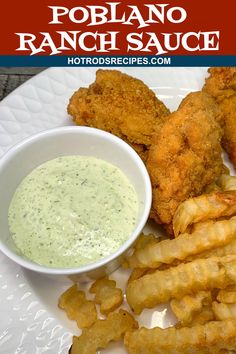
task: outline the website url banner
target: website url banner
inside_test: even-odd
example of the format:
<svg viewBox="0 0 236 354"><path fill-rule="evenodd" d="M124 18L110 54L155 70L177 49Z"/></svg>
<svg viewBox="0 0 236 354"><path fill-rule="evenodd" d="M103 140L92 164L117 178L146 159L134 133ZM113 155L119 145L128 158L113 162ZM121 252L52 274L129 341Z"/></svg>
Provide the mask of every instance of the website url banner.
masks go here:
<svg viewBox="0 0 236 354"><path fill-rule="evenodd" d="M14 56L4 55L0 57L0 66L13 66L17 67L26 66L57 67L76 66L80 67L87 66L103 66L107 67L126 66L146 66L144 67L169 66L177 67L180 66L190 67L221 66L236 66L236 55L220 56L212 56L214 55L206 56L59 56Z"/></svg>

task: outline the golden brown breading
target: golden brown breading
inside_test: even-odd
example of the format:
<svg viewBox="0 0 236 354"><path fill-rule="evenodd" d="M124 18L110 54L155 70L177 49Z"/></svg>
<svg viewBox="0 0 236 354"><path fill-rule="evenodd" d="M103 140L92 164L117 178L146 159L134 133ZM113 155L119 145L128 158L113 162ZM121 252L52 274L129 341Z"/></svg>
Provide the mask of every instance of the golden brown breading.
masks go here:
<svg viewBox="0 0 236 354"><path fill-rule="evenodd" d="M213 97L219 105L221 109L223 114L223 118L221 124L223 128L224 132L223 139L223 146L229 155L230 159L236 169L236 67L223 67L219 68L213 68L209 69L210 77L206 79L205 85L203 89L205 91Z"/></svg>
<svg viewBox="0 0 236 354"><path fill-rule="evenodd" d="M152 217L158 222L166 225L170 231L174 213L179 204L190 197L196 196L200 195L205 187L216 179L221 173L223 168L223 164L221 156L221 147L220 143L222 135L222 131L216 120L219 120L220 112L219 108L211 98L204 93L198 92L190 94L185 98L176 112L172 113L162 127L159 128L153 138L147 161L147 167L151 176L153 191L153 204Z"/></svg>
<svg viewBox="0 0 236 354"><path fill-rule="evenodd" d="M73 118L76 124L98 128L112 133L118 136L130 144L140 155L145 161L146 152L150 145L152 136L156 125L162 123L170 112L165 106L155 95L142 81L115 70L98 70L96 74L96 81L87 88L81 88L72 95L68 107L68 112Z"/></svg>
<svg viewBox="0 0 236 354"><path fill-rule="evenodd" d="M178 110L187 106L189 110L191 110L192 115L193 114L201 110L207 112L207 114L211 115L219 124L221 124L223 117L222 112L212 98L208 93L199 91L200 92L192 92L190 93L183 99L178 108Z"/></svg>

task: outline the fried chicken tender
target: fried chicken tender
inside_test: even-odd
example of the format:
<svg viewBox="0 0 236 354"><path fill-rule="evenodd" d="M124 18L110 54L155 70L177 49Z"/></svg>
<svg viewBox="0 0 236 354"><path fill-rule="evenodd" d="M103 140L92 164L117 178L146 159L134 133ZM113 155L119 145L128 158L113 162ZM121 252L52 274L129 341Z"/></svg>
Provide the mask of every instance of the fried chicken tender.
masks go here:
<svg viewBox="0 0 236 354"><path fill-rule="evenodd" d="M96 74L96 80L87 88L81 88L72 95L68 107L68 112L73 118L76 124L98 128L113 133L124 140L132 146L144 160L148 149L151 143L151 139L156 125L161 124L165 121L165 117L169 115L169 111L165 106L155 95L142 81L120 72L116 70L98 70Z"/></svg>
<svg viewBox="0 0 236 354"><path fill-rule="evenodd" d="M197 325L191 328L185 327L177 329L173 327L164 329L158 328L158 327L150 329L145 328L141 328L132 332L127 332L125 336L125 345L129 354L211 354L228 353L224 350L236 350L236 320L227 320L223 321L212 321L203 325Z"/></svg>
<svg viewBox="0 0 236 354"><path fill-rule="evenodd" d="M200 92L196 92L188 95L182 102L179 109L170 115L166 122L162 126L158 128L152 139L152 144L148 154L147 165L151 178L153 190L153 204L152 217L158 222L167 225L171 230L173 216L179 204L189 198L200 195L206 186L214 181L223 172L223 164L221 156L221 147L220 143L222 135L222 130L217 122L220 118L220 109L211 97L204 93Z"/></svg>
<svg viewBox="0 0 236 354"><path fill-rule="evenodd" d="M206 80L203 90L209 94L215 99L222 111L223 115L221 122L222 127L224 132L223 139L222 143L224 148L228 154L230 159L236 169L236 67L218 67L209 69L210 76Z"/></svg>

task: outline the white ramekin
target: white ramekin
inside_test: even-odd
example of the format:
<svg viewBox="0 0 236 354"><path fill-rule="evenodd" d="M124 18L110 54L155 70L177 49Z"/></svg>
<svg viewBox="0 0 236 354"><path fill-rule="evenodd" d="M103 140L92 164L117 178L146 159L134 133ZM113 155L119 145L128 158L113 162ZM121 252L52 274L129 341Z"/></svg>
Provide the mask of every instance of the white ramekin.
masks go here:
<svg viewBox="0 0 236 354"><path fill-rule="evenodd" d="M135 151L126 143L117 137L101 130L85 127L74 127L63 127L45 131L24 140L13 147L0 159L0 249L4 254L17 263L27 269L55 277L63 277L67 276L76 280L85 281L98 278L115 270L120 264L124 256L132 246L135 241L141 232L147 220L150 211L152 195L150 179L144 164ZM139 201L139 213L137 222L134 230L126 242L114 253L100 260L90 264L75 268L51 268L37 264L26 258L18 252L10 235L8 224L8 208L13 195L18 185L24 177L36 167L46 161L57 157L67 155L81 155L92 156L103 159L117 166L123 171L133 184L137 193Z"/></svg>

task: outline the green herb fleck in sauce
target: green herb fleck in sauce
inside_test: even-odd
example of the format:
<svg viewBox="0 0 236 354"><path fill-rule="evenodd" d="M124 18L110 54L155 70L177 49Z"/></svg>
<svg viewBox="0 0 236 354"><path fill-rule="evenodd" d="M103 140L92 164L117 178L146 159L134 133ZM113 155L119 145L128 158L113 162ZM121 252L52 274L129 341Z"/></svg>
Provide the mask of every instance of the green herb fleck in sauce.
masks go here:
<svg viewBox="0 0 236 354"><path fill-rule="evenodd" d="M68 268L88 264L113 253L128 239L136 223L138 211L138 199L134 187L120 169L113 165L102 160L91 157L79 156L64 156L49 161L34 169L19 185L14 195L9 208L9 226L12 237L19 250L28 258L35 262L46 266Z"/></svg>

